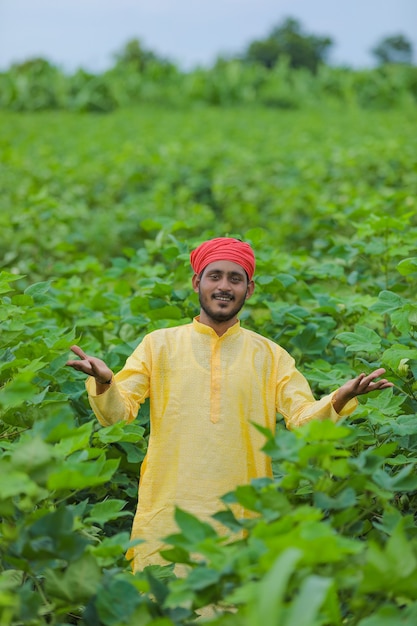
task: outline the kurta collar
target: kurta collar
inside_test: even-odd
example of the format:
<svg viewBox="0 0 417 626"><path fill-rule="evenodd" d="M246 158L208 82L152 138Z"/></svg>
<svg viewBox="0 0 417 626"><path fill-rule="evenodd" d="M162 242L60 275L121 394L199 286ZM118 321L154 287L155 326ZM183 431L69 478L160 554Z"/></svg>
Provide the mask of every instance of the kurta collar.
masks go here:
<svg viewBox="0 0 417 626"><path fill-rule="evenodd" d="M193 327L196 332L214 337L214 338L221 339L235 334L240 331L240 322L239 320L231 327L221 336L219 337L215 331L209 326L205 324L202 324L199 320L199 316L196 316L193 320Z"/></svg>

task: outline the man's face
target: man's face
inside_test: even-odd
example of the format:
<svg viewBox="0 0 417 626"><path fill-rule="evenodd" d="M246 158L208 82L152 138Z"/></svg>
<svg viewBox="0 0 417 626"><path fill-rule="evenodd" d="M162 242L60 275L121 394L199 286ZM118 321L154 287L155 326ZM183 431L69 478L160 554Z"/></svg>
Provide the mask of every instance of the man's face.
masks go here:
<svg viewBox="0 0 417 626"><path fill-rule="evenodd" d="M199 293L199 299L201 308L210 319L216 322L225 322L233 319L239 313L246 299L252 295L254 287L253 281L249 281L245 272L241 266L231 261L216 261L206 266L201 276L194 276L193 281L194 290Z"/></svg>

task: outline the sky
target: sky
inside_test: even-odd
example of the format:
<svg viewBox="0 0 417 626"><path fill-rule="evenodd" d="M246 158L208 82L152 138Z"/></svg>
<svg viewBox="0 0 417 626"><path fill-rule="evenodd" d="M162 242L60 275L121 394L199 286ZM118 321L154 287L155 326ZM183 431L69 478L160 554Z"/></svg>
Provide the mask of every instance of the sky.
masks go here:
<svg viewBox="0 0 417 626"><path fill-rule="evenodd" d="M138 38L146 48L172 61L185 70L201 65L210 66L219 55L241 54L251 41L266 37L271 29L288 17L298 19L305 33L321 36L330 36L334 43L327 60L332 64L356 68L373 66L376 61L370 51L384 37L399 34L406 36L413 46L415 63L417 58L417 0L0 0L0 70L6 69L13 63L42 56L69 73L81 67L92 72L102 71L114 64L114 56L130 39Z"/></svg>

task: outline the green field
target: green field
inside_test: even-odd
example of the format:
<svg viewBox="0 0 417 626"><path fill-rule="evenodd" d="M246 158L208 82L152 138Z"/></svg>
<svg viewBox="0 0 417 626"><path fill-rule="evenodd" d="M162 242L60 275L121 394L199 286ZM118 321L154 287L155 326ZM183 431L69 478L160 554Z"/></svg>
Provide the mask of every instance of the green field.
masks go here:
<svg viewBox="0 0 417 626"><path fill-rule="evenodd" d="M209 622L221 626L382 626L414 625L417 620L417 422L417 164L415 108L378 111L333 107L298 110L254 107L221 109L195 105L182 110L147 106L100 115L54 111L34 113L0 112L1 137L0 204L1 254L0 295L0 467L4 478L0 493L0 625L181 626L192 623L194 609L209 604L237 606L238 613L221 613ZM382 365L396 388L362 401L352 418L338 426L320 422L289 433L279 421L276 439L266 435L266 451L274 460L275 480L240 487L233 497L260 516L252 521L227 520L231 528L245 526L246 540L224 544L209 527L179 511L180 532L171 554L173 562L189 561L195 552L203 556L186 579L176 580L168 566L132 576L124 559L137 493L137 481L148 435L147 406L132 425L100 428L88 407L82 378L64 366L70 345L75 342L117 370L147 331L189 321L198 309L190 283L189 250L206 237L236 235L251 242L257 254L256 291L243 312L242 323L289 349L319 397L358 373Z"/></svg>

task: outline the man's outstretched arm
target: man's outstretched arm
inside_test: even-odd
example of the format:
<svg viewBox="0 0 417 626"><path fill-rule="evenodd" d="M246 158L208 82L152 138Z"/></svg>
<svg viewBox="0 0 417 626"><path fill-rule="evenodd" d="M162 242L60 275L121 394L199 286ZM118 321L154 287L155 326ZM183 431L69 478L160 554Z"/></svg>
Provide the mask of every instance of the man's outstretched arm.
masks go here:
<svg viewBox="0 0 417 626"><path fill-rule="evenodd" d="M348 381L337 390L332 399L333 405L337 413L340 413L345 405L351 400L357 396L369 393L373 391L386 389L395 386L385 378L376 380L385 373L385 369L379 368L367 375L364 372L355 378Z"/></svg>
<svg viewBox="0 0 417 626"><path fill-rule="evenodd" d="M71 360L67 361L66 366L68 366L87 375L95 378L96 386L96 394L99 395L105 392L110 385L113 377L113 373L103 360L85 354L83 350L77 345L71 346L71 351L79 357L79 360Z"/></svg>

